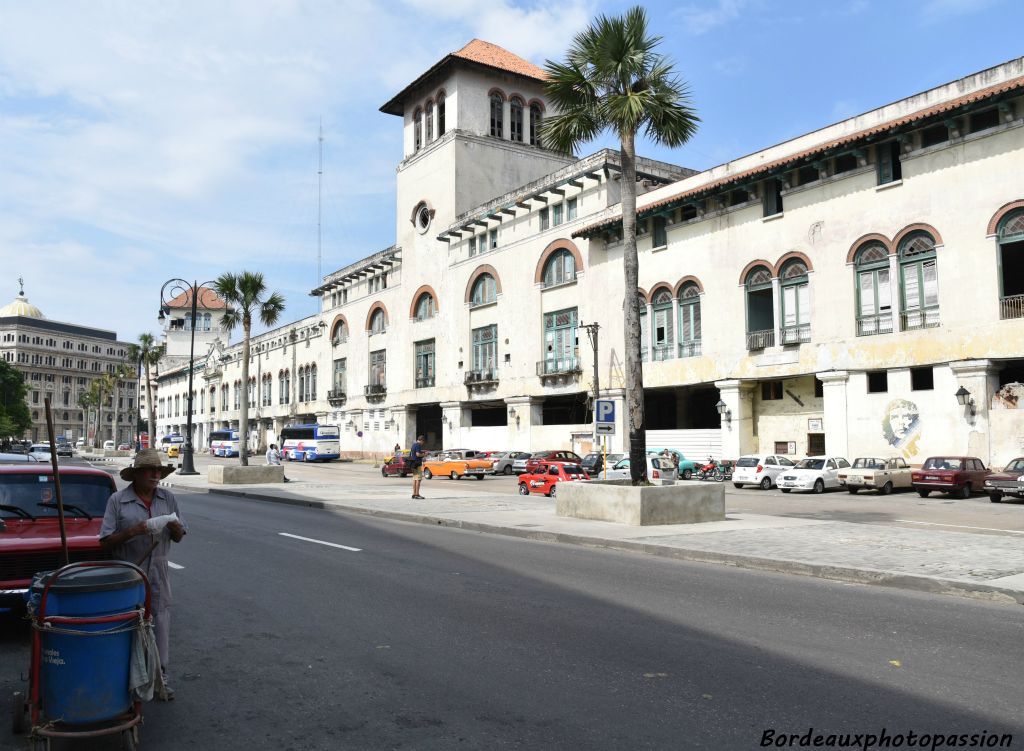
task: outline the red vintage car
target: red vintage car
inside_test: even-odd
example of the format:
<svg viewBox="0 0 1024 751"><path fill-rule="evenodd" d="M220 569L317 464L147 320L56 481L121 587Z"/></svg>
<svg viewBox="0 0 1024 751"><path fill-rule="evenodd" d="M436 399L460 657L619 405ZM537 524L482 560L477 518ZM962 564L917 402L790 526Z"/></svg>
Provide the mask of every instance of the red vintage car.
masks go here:
<svg viewBox="0 0 1024 751"><path fill-rule="evenodd" d="M403 477L408 475L413 471L407 465L409 450L402 450L398 453L390 457L381 465L381 473L384 478L397 475Z"/></svg>
<svg viewBox="0 0 1024 751"><path fill-rule="evenodd" d="M968 499L973 491L983 491L984 483L990 472L978 457L960 456L937 456L928 458L920 469L912 470L912 485L921 497L927 497L932 490L956 495L961 498Z"/></svg>
<svg viewBox="0 0 1024 751"><path fill-rule="evenodd" d="M1020 499L1024 499L1024 456L1012 461L1005 466L1002 472L992 474L984 481L984 489L988 494L992 503L1000 503L1006 495Z"/></svg>
<svg viewBox="0 0 1024 751"><path fill-rule="evenodd" d="M532 453L526 463L526 472L531 473L536 472L541 463L560 462L564 462L582 465L583 460L579 455L572 451L566 450L546 450Z"/></svg>
<svg viewBox="0 0 1024 751"><path fill-rule="evenodd" d="M0 465L0 610L21 612L25 605L24 596L35 573L59 568L63 563L54 478L51 464ZM60 474L67 540L70 562L109 559L99 546L99 534L108 498L117 490L111 475L96 469L84 467L60 467Z"/></svg>
<svg viewBox="0 0 1024 751"><path fill-rule="evenodd" d="M535 471L522 474L518 479L518 491L520 495L528 495L532 493L539 493L552 498L556 496L558 482L590 480L588 475L580 465L563 462L545 462L538 465Z"/></svg>

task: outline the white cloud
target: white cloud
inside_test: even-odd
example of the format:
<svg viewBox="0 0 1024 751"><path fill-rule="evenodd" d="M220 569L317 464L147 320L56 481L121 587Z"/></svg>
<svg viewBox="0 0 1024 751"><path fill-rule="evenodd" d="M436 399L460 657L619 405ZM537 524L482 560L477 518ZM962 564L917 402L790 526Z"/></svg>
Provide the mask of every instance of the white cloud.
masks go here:
<svg viewBox="0 0 1024 751"><path fill-rule="evenodd" d="M737 76L746 71L748 66L748 62L746 58L741 56L730 56L716 61L712 66L715 71L726 76Z"/></svg>
<svg viewBox="0 0 1024 751"><path fill-rule="evenodd" d="M683 32L695 35L700 35L736 20L749 5L749 0L713 0L709 2L696 3L679 7L673 14L682 21Z"/></svg>
<svg viewBox="0 0 1024 751"><path fill-rule="evenodd" d="M922 20L926 23L935 23L979 12L989 8L996 4L999 0L925 0L921 13Z"/></svg>

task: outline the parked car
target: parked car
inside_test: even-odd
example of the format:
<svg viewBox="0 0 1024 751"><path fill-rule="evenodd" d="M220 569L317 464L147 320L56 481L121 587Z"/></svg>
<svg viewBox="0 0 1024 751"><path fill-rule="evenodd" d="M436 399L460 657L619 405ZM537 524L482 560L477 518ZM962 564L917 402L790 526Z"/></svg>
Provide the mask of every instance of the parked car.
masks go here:
<svg viewBox="0 0 1024 751"><path fill-rule="evenodd" d="M105 440L102 445L103 450L115 450L115 444L113 440Z"/></svg>
<svg viewBox="0 0 1024 751"><path fill-rule="evenodd" d="M592 452L584 455L581 465L586 472L593 477L598 477L603 471L605 466L611 467L627 456L623 453L612 453L604 454L597 452Z"/></svg>
<svg viewBox="0 0 1024 751"><path fill-rule="evenodd" d="M423 479L430 479L434 476L447 476L453 480L458 480L468 476L481 480L488 474L492 472L492 464L489 460L478 458L476 450L456 449L444 452L440 457L425 460L423 464Z"/></svg>
<svg viewBox="0 0 1024 751"><path fill-rule="evenodd" d="M840 470L851 467L849 463L845 458L828 456L817 456L803 459L780 474L776 484L783 493L788 493L793 490L821 493L827 488L839 488L838 475Z"/></svg>
<svg viewBox="0 0 1024 751"><path fill-rule="evenodd" d="M35 456L28 453L20 453L6 452L4 453L0 453L0 464L18 464L39 463L39 460Z"/></svg>
<svg viewBox="0 0 1024 751"><path fill-rule="evenodd" d="M732 481L736 488L741 488L748 484L757 485L763 490L767 490L776 485L778 477L782 472L794 467L794 462L786 457L778 455L764 455L759 454L742 456L738 459L733 471Z"/></svg>
<svg viewBox="0 0 1024 751"><path fill-rule="evenodd" d="M988 494L991 502L996 503L1001 502L1004 496L1012 496L1016 498L1024 498L1024 457L1015 459L1005 466L1003 471L989 475L984 482L983 488Z"/></svg>
<svg viewBox="0 0 1024 751"><path fill-rule="evenodd" d="M523 452L512 462L513 472L518 475L527 471L526 468L527 463L532 456L532 453L528 452Z"/></svg>
<svg viewBox="0 0 1024 751"><path fill-rule="evenodd" d="M525 460L530 455L526 452L514 451L496 453L494 456L490 457L492 461L492 471L496 474L512 475L514 471L513 463L521 457L524 459L524 470L525 468Z"/></svg>
<svg viewBox="0 0 1024 751"><path fill-rule="evenodd" d="M964 499L969 498L974 490L981 491L990 473L979 458L966 456L936 456L927 458L921 469L915 469L912 473L912 483L914 488L922 498L927 497L933 491L949 493Z"/></svg>
<svg viewBox="0 0 1024 751"><path fill-rule="evenodd" d="M674 456L674 463L676 470L677 477L688 481L695 474L700 464L696 461L688 459L679 450L671 448L648 448L648 453L660 456L666 451Z"/></svg>
<svg viewBox="0 0 1024 751"><path fill-rule="evenodd" d="M895 489L909 489L912 485L912 470L902 457L892 457L887 459L866 457L856 458L851 467L840 472L838 476L840 485L846 488L850 494L855 494L861 489L876 490L882 495L887 495Z"/></svg>
<svg viewBox="0 0 1024 751"><path fill-rule="evenodd" d="M382 477L395 476L406 477L413 470L407 466L409 454L409 450L403 450L386 459L381 468Z"/></svg>
<svg viewBox="0 0 1024 751"><path fill-rule="evenodd" d="M32 464L27 462L23 465L0 465L0 518L3 528L0 538L0 607L20 612L24 609L24 594L36 572L56 569L63 565L61 539L56 506L56 495L52 466L45 463ZM109 558L99 547L99 532L108 497L117 490L112 476L100 470L86 467L63 467L59 469L70 562Z"/></svg>
<svg viewBox="0 0 1024 751"><path fill-rule="evenodd" d="M646 458L647 462L647 473L648 479L656 484L673 484L677 478L676 471L673 466L668 466L660 457L648 454ZM628 456L615 464L605 475L606 479L631 479L631 463Z"/></svg>
<svg viewBox="0 0 1024 751"><path fill-rule="evenodd" d="M38 443L31 445L28 453L36 458L39 462L50 462L52 450L50 444Z"/></svg>
<svg viewBox="0 0 1024 751"><path fill-rule="evenodd" d="M532 493L538 493L554 498L557 493L557 484L563 482L588 480L589 476L581 465L562 462L544 462L537 465L536 471L522 474L518 481L518 491L520 495L528 495Z"/></svg>
<svg viewBox="0 0 1024 751"><path fill-rule="evenodd" d="M182 444L174 443L168 445L166 452L168 458L179 458Z"/></svg>
<svg viewBox="0 0 1024 751"><path fill-rule="evenodd" d="M76 442L74 447L78 450L82 450L85 446L85 439L83 438L79 438Z"/></svg>
<svg viewBox="0 0 1024 751"><path fill-rule="evenodd" d="M526 472L534 472L539 466L541 462L568 462L582 466L582 457L570 450L546 450L532 453L531 457L526 461Z"/></svg>
<svg viewBox="0 0 1024 751"><path fill-rule="evenodd" d="M56 443L56 452L58 456L73 457L73 450L71 444L67 442Z"/></svg>
<svg viewBox="0 0 1024 751"><path fill-rule="evenodd" d="M127 451L131 450L131 448L130 444L126 443L122 443L117 446L117 450L122 451Z"/></svg>

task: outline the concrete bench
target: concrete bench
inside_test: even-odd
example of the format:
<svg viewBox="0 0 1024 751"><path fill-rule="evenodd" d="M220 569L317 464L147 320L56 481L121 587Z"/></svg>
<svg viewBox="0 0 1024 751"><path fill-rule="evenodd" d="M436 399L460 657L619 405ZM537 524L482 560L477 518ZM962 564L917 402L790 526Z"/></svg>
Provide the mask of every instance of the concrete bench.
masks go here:
<svg viewBox="0 0 1024 751"><path fill-rule="evenodd" d="M208 481L212 484L234 485L249 484L284 483L284 467L280 465L255 465L251 466L231 465L211 465L208 470Z"/></svg>
<svg viewBox="0 0 1024 751"><path fill-rule="evenodd" d="M697 523L725 520L724 484L714 484L683 482L665 486L633 487L629 480L596 480L585 482L566 482L557 484L556 511L558 516L615 522L638 526Z"/></svg>

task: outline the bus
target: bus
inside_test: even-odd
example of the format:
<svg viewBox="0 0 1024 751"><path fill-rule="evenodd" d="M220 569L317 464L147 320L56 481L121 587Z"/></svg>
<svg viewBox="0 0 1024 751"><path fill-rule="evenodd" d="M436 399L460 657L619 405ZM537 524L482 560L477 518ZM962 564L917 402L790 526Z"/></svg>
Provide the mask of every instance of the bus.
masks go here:
<svg viewBox="0 0 1024 751"><path fill-rule="evenodd" d="M169 434L163 436L160 440L160 449L163 453L167 453L170 445L177 444L180 448L183 443L184 445L184 437L179 434Z"/></svg>
<svg viewBox="0 0 1024 751"><path fill-rule="evenodd" d="M287 426L281 430L280 437L282 454L287 460L316 461L320 460L327 461L340 458L340 430L338 426L313 423Z"/></svg>
<svg viewBox="0 0 1024 751"><path fill-rule="evenodd" d="M211 431L210 436L210 442L209 446L211 455L222 457L239 457L240 447L239 433L237 429L225 429L220 430Z"/></svg>

